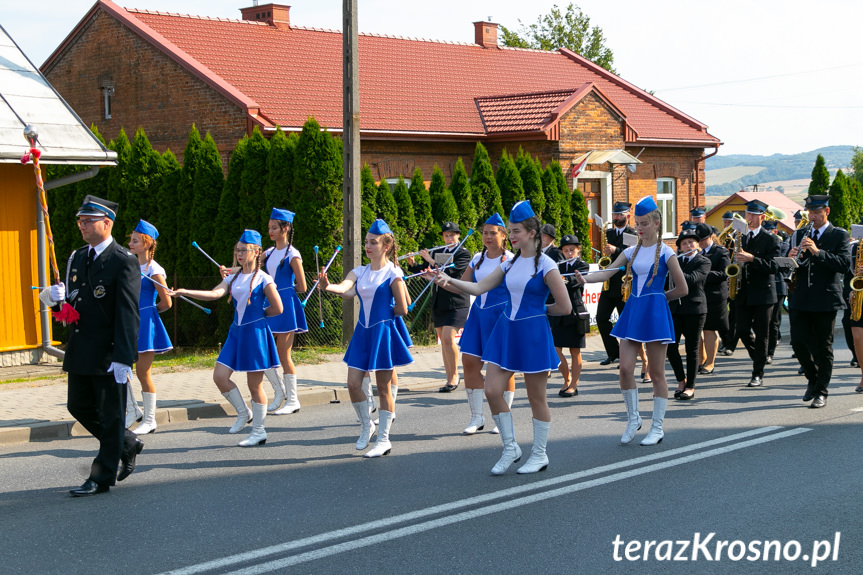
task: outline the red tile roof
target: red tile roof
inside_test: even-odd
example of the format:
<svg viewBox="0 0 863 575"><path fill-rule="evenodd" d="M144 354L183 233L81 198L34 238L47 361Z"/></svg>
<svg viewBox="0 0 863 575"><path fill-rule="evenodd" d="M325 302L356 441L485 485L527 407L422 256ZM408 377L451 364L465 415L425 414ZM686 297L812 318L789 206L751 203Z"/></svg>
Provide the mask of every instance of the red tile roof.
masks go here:
<svg viewBox="0 0 863 575"><path fill-rule="evenodd" d="M488 102L490 114L493 95L536 93L529 106L526 97L510 118L501 108L492 122L498 130L538 125L542 107L590 82L627 117L629 139L637 143L693 144L712 147L720 143L703 124L566 49L553 52L508 48L484 48L479 45L359 34L361 131L365 132L484 137L487 133L476 102ZM249 109L259 105L262 118L285 127L300 127L310 115L329 128L339 130L342 123L342 37L340 32L293 26L287 31L263 23L123 9L107 0L98 0L97 5L130 27L186 66L200 67L192 72L202 77L209 76L212 84L238 92ZM60 52L59 48L42 69Z"/></svg>

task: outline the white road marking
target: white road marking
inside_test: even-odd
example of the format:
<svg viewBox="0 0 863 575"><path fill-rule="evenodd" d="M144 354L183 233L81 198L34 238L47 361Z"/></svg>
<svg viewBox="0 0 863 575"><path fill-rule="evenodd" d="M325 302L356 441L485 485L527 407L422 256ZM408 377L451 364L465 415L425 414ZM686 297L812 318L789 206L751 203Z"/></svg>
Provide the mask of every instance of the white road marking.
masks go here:
<svg viewBox="0 0 863 575"><path fill-rule="evenodd" d="M566 475L464 499L284 543L233 555L167 572L162 575L190 575L241 564L304 547L322 544L344 537L352 537L364 532L377 530L443 513L449 513L462 508L506 498L505 502L457 514L334 545L243 569L233 573L262 573L321 558L391 539L405 536L551 498L561 495L664 469L809 431L807 428L796 428L772 435L690 455L685 454L717 445L734 442L784 429L780 426L770 426L635 458ZM600 474L678 456L683 457L664 462L516 499L511 497Z"/></svg>

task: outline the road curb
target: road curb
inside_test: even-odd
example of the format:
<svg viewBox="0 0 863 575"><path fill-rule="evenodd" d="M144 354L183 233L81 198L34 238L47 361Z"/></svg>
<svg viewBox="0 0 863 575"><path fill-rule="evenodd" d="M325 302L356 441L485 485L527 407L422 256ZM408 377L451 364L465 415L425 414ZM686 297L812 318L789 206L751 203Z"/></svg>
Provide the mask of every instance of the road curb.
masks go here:
<svg viewBox="0 0 863 575"><path fill-rule="evenodd" d="M72 419L64 419L55 421L42 421L20 426L0 427L0 445L41 441L49 441L90 435L78 422ZM221 418L235 415L235 411L228 402L211 403L201 402L187 405L164 407L156 410L156 422L159 428L168 427L174 424L202 419ZM327 387L324 388L299 389L298 393L301 405L320 405L332 403L350 403L350 398L346 387ZM404 384L400 387L400 392L427 391L439 388L440 382L426 382L428 383Z"/></svg>

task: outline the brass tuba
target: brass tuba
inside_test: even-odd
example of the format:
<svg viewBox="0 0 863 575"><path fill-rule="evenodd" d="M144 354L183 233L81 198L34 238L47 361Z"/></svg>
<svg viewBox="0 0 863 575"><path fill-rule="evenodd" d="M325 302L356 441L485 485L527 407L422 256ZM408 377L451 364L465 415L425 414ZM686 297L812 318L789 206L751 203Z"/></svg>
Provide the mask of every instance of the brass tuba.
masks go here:
<svg viewBox="0 0 863 575"><path fill-rule="evenodd" d="M850 298L850 312L852 321L859 321L863 312L863 275L854 275L850 281L850 287L852 291ZM863 245L858 240L857 247L857 252L854 264L853 273L858 274L863 264Z"/></svg>

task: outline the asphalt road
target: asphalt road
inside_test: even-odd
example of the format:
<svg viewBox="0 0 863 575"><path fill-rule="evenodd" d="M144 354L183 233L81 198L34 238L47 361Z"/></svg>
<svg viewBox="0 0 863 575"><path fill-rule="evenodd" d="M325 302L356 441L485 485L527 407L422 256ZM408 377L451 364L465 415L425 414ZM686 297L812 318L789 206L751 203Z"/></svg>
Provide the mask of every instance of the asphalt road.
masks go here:
<svg viewBox="0 0 863 575"><path fill-rule="evenodd" d="M619 446L625 417L614 368L590 368L574 401L558 398L559 375L548 386L553 419L548 453L552 463L544 473L525 476L488 474L500 453L500 438L485 431L469 438L460 434L469 417L464 393L402 392L392 433L393 454L377 460L364 459L353 447L360 428L346 403L305 408L297 415L269 418L267 445L245 450L234 445L240 437L226 435L229 418L190 422L148 436L135 473L108 494L82 499L69 498L67 491L85 479L96 441L86 438L0 447L0 573L90 573L483 573L859 573L863 558L862 450L863 394L854 394L860 372L847 367L848 350L837 351L837 366L826 409L811 410L800 399L804 386L788 347L783 345L762 389L745 389L749 366L742 353L723 361L715 375L699 379L694 402L669 402L665 439L658 447ZM532 438L529 407L522 387L514 404L516 437L527 454ZM641 386L641 410L647 427L650 410L649 385Z"/></svg>

